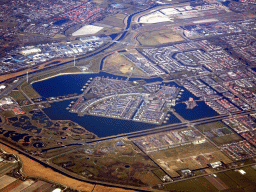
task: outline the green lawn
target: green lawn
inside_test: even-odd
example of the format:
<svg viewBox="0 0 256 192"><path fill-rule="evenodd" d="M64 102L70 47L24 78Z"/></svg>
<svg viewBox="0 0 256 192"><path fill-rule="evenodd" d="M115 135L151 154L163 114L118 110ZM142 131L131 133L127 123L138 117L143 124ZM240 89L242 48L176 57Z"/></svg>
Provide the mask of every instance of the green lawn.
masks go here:
<svg viewBox="0 0 256 192"><path fill-rule="evenodd" d="M174 183L170 184L164 186L164 190L173 191L186 192L217 192L218 190L208 181L203 177L198 177L200 178L191 179L184 181Z"/></svg>
<svg viewBox="0 0 256 192"><path fill-rule="evenodd" d="M23 94L18 91L12 91L10 95L13 99L17 101L21 101L26 99Z"/></svg>

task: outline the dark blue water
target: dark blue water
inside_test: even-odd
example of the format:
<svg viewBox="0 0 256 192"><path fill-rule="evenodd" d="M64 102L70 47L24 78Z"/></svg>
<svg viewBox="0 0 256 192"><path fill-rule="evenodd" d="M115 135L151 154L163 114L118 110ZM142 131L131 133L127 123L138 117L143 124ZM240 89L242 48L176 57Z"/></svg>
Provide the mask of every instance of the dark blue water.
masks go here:
<svg viewBox="0 0 256 192"><path fill-rule="evenodd" d="M116 38L119 34L110 34L112 35L108 35L110 36L112 40Z"/></svg>
<svg viewBox="0 0 256 192"><path fill-rule="evenodd" d="M108 136L137 131L148 129L156 127L156 125L138 122L116 119L101 117L87 115L80 118L77 114L71 113L65 108L70 104L71 100L65 101L51 104L52 106L43 110L52 120L68 120L68 119L77 123L89 131L94 133L100 137L104 137ZM33 84L33 88L42 96L46 98L51 97L62 96L76 93L80 94L82 93L81 89L89 79L98 76L102 76L111 78L126 79L126 77L118 76L109 74L107 73L101 72L97 74L87 74L65 75L54 77L43 81L37 82ZM186 109L186 106L183 102L175 106L175 110L183 117L188 120L193 120L206 117L215 116L218 114L203 102L197 102L198 106L193 109ZM180 100L176 102L186 101L192 96L195 100L199 99L193 95L187 90L183 87L178 86L175 82L171 82L169 83L164 83L162 84L173 86L171 85L177 86L184 90L181 95ZM180 122L172 113L167 122L167 124L178 123ZM144 79L147 83L159 81L163 80L160 78L155 78L151 79ZM130 81L136 80L140 80L140 78L131 78Z"/></svg>
<svg viewBox="0 0 256 192"><path fill-rule="evenodd" d="M226 6L227 8L230 3L230 1L221 2L223 1L220 2L225 6ZM238 0L234 0L232 1L236 1Z"/></svg>
<svg viewBox="0 0 256 192"><path fill-rule="evenodd" d="M102 77L102 76L111 78L126 79L128 78L126 77L114 75L113 75L103 72L101 72L97 74L85 74L65 75L57 76L46 80L37 82L32 84L33 88L44 98L62 96L76 93L80 94L82 93L81 89L85 84L91 77L93 78L98 76ZM148 83L149 83L157 81L162 81L162 78L154 78L152 79L143 79ZM130 78L131 81L141 80L141 78Z"/></svg>
<svg viewBox="0 0 256 192"><path fill-rule="evenodd" d="M87 115L83 117L81 117L76 114L69 112L66 108L72 100L68 100L70 101L65 101L51 104L51 107L43 110L52 120L70 120L75 122L82 126L89 131L94 133L100 137L103 137L120 134L143 130L151 128L156 127L156 125L138 122L116 119L101 117ZM76 93L82 93L81 89L88 80L97 76L102 76L111 78L126 79L126 77L118 76L102 72L98 74L86 74L68 75L64 75L51 78L43 81L37 82L33 84L33 88L42 96L47 98L49 97L53 97ZM173 115L171 113L169 119L167 122L169 124L181 122ZM153 79L145 79L146 83L147 82L163 81L161 78L155 78ZM130 78L131 81L136 80L140 80L140 78ZM177 85L174 83L164 83L171 85Z"/></svg>
<svg viewBox="0 0 256 192"><path fill-rule="evenodd" d="M65 101L54 103L52 103L50 108L47 108L43 109L45 113L49 116L50 119L55 120L71 120L77 123L82 126L89 131L94 133L100 137L104 137L114 135L125 133L128 133L137 131L144 130L156 127L157 125L131 121L125 120L116 119L101 117L86 115L82 117L78 116L78 114L74 113L70 113L69 111L65 109L70 103L73 100L68 100L70 101ZM170 116L170 121L169 119L168 123L179 123L180 121L174 116Z"/></svg>
<svg viewBox="0 0 256 192"><path fill-rule="evenodd" d="M66 19L62 19L60 20L59 20L53 23L53 25L61 25L67 22L68 21L70 21Z"/></svg>
<svg viewBox="0 0 256 192"><path fill-rule="evenodd" d="M208 117L215 116L219 114L213 110L207 105L202 101L196 103L199 105L192 109L186 109L186 104L184 103L180 103L186 101L191 97L195 100L197 100L201 99L195 96L186 89L185 88L180 86L173 82L169 82L171 83L164 83L167 85L179 87L179 88L184 90L181 92L181 96L177 102L178 104L174 107L177 113L179 113L184 119L189 120L193 120Z"/></svg>
<svg viewBox="0 0 256 192"><path fill-rule="evenodd" d="M185 103L181 103L177 105L174 107L177 113L179 113L184 119L189 120L193 120L208 117L215 116L219 114L216 112L207 105L202 101L199 102L197 102L198 107L197 105L195 108L191 109L186 109L186 105Z"/></svg>

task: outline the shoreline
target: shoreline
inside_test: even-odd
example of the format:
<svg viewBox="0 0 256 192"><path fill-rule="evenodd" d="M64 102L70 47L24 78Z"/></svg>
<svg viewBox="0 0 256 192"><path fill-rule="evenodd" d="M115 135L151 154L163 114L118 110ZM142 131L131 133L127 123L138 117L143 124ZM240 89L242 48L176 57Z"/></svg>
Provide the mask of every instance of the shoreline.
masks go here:
<svg viewBox="0 0 256 192"><path fill-rule="evenodd" d="M60 76L67 75L71 75L82 74L86 74L84 75L89 74L97 74L94 72L74 72L72 73L58 73L58 74L43 78L43 79L33 81L29 84L33 85L31 84L35 83L40 82L45 80Z"/></svg>

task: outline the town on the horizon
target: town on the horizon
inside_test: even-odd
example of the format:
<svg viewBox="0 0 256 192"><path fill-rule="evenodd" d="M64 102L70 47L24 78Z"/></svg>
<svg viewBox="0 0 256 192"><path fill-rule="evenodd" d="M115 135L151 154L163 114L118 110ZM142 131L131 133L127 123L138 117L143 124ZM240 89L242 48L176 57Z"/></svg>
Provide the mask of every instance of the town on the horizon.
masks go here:
<svg viewBox="0 0 256 192"><path fill-rule="evenodd" d="M15 0L10 1L2 0L0 4L0 175L0 191L21 192L61 192L90 191L94 192L109 191L142 191L235 192L256 192L256 0L43 0Z"/></svg>

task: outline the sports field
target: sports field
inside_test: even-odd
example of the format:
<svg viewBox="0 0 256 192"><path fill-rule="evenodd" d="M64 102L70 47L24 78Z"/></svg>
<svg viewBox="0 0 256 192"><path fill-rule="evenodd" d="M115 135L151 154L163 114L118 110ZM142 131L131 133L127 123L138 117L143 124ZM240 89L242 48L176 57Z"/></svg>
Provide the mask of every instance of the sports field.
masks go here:
<svg viewBox="0 0 256 192"><path fill-rule="evenodd" d="M218 121L216 122L206 124L198 125L197 127L201 132L215 143L218 145L226 144L228 143L240 141L243 139L238 135L231 129L223 123L220 121Z"/></svg>

